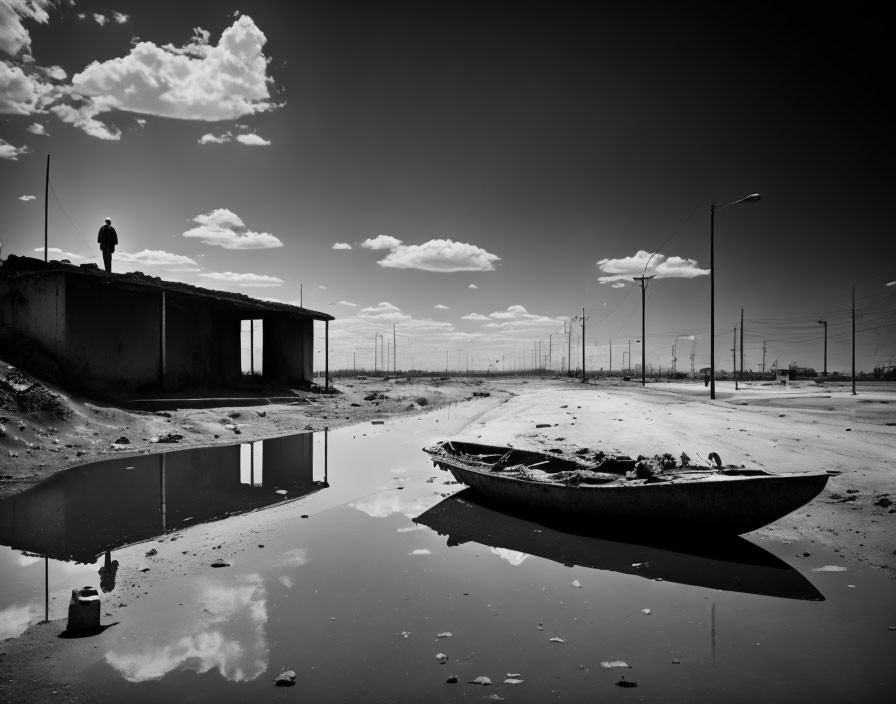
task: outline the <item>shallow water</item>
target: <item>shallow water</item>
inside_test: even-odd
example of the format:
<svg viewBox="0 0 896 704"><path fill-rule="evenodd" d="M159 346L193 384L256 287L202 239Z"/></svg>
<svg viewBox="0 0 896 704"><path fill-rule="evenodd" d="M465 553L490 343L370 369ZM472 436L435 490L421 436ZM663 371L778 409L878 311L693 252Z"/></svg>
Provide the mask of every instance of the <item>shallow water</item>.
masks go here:
<svg viewBox="0 0 896 704"><path fill-rule="evenodd" d="M892 580L809 545L735 539L715 545L621 542L569 533L503 513L479 501L434 467L420 448L454 434L482 409L474 402L425 415L228 450L186 451L85 465L0 504L0 543L15 546L0 548L0 637L14 637L44 616L46 566L51 620L64 618L71 588L104 583L103 603L127 604L116 611L117 624L96 637L97 658L83 673L101 702L242 702L284 697L298 701L443 701L493 696L520 702L617 700L763 702L885 701L895 685ZM285 668L297 671L297 683L292 689L273 688L272 679ZM155 578L144 585L132 568L146 563ZM213 531L215 549L196 547L201 532ZM479 675L491 678L492 686L467 684ZM639 685L636 690L615 686L622 677ZM607 669L601 662L624 661L631 667ZM219 570L210 566L218 556L232 564ZM119 561L117 581L104 557ZM152 547L159 558L143 556Z"/></svg>

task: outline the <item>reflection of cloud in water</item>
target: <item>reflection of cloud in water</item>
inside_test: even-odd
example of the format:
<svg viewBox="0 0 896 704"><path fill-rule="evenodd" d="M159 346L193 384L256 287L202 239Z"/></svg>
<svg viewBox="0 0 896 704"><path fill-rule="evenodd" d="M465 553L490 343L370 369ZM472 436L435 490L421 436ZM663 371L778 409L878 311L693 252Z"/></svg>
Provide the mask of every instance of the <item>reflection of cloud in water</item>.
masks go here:
<svg viewBox="0 0 896 704"><path fill-rule="evenodd" d="M43 557L33 556L22 553L17 556L16 562L20 566L27 566L39 562L43 561Z"/></svg>
<svg viewBox="0 0 896 704"><path fill-rule="evenodd" d="M278 579L285 588L290 589L293 587L293 580L289 576L283 575L278 578Z"/></svg>
<svg viewBox="0 0 896 704"><path fill-rule="evenodd" d="M512 565L518 566L530 556L526 553L525 553L504 548L491 547L490 551L494 554L505 560Z"/></svg>
<svg viewBox="0 0 896 704"><path fill-rule="evenodd" d="M429 529L425 526L417 524L412 526L405 527L401 527L395 530L399 533L407 533L419 531L428 530Z"/></svg>
<svg viewBox="0 0 896 704"><path fill-rule="evenodd" d="M203 673L215 668L226 679L232 681L246 681L255 679L267 669L269 654L265 631L267 619L267 594L260 574L242 576L234 585L210 580L199 587L194 613L198 615L199 623L185 621L182 629L192 634L180 637L174 644L155 649L145 649L140 652L124 652L116 650L107 653L106 660L126 679L132 682L139 682L161 678L169 672L189 660L198 660L198 672Z"/></svg>
<svg viewBox="0 0 896 704"><path fill-rule="evenodd" d="M437 495L415 496L406 492L393 491L380 493L349 504L353 508L361 511L374 518L384 518L397 513L413 518L430 508L440 501L442 497Z"/></svg>
<svg viewBox="0 0 896 704"><path fill-rule="evenodd" d="M302 548L295 548L283 554L277 564L277 566L303 566L307 561L307 550Z"/></svg>
<svg viewBox="0 0 896 704"><path fill-rule="evenodd" d="M409 554L413 555L430 555L431 551L427 549L416 549Z"/></svg>
<svg viewBox="0 0 896 704"><path fill-rule="evenodd" d="M42 610L36 605L33 604L24 606L13 606L0 611L0 641L9 638L17 637L23 633L31 623L35 621L41 616Z"/></svg>

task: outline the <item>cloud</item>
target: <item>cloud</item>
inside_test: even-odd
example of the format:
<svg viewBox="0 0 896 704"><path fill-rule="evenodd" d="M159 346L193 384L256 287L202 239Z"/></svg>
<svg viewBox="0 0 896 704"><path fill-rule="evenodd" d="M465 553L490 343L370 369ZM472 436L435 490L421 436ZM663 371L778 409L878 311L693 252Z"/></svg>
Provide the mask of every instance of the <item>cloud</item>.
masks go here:
<svg viewBox="0 0 896 704"><path fill-rule="evenodd" d="M120 250L116 251L113 257L120 265L140 267L175 272L197 272L201 270L199 264L189 257L160 250L149 250L145 249L137 253L133 254Z"/></svg>
<svg viewBox="0 0 896 704"><path fill-rule="evenodd" d="M437 304L433 307L436 309L443 310L449 310L449 307L441 304Z"/></svg>
<svg viewBox="0 0 896 704"><path fill-rule="evenodd" d="M494 265L500 258L475 245L454 241L450 239L433 239L419 245L405 245L399 240L381 235L378 239L383 246L391 239L391 247L378 246L377 249L388 248L390 252L376 263L385 268L412 269L434 272L484 271L494 270Z"/></svg>
<svg viewBox="0 0 896 704"><path fill-rule="evenodd" d="M37 196L31 195L22 195L17 198L21 201L28 201L35 200Z"/></svg>
<svg viewBox="0 0 896 704"><path fill-rule="evenodd" d="M266 37L248 15L243 15L224 31L216 45L210 44L208 31L196 27L192 40L179 47L137 40L127 55L100 62L95 61L73 76L69 85L51 84L36 74L42 72L52 79L62 76L58 67L25 72L19 67L7 67L5 79L11 87L3 86L3 71L0 75L1 112L47 112L97 138L111 140L120 139L121 129L101 122L98 117L106 113L117 111L187 120L214 121L231 120L275 109L268 87L271 80L267 75L268 58L263 53ZM262 145L267 141L252 134L236 137L245 144Z"/></svg>
<svg viewBox="0 0 896 704"><path fill-rule="evenodd" d="M462 320L481 321L489 321L488 317L484 315L476 313L471 313L461 317Z"/></svg>
<svg viewBox="0 0 896 704"><path fill-rule="evenodd" d="M634 256L615 259L603 259L597 262L598 267L604 275L597 278L600 283L618 282L631 279L642 275L653 276L657 278L691 278L710 274L709 269L699 269L696 260L677 257L666 257L659 253L652 254L640 249Z"/></svg>
<svg viewBox="0 0 896 704"><path fill-rule="evenodd" d="M468 285L469 290L470 289L478 289L478 287L476 284L472 284L472 283Z"/></svg>
<svg viewBox="0 0 896 704"><path fill-rule="evenodd" d="M31 41L30 36L23 24L23 20L31 20L45 25L50 19L46 9L51 5L51 0L0 0L0 50L14 57L24 49L24 54L30 54Z"/></svg>
<svg viewBox="0 0 896 704"><path fill-rule="evenodd" d="M271 142L253 133L246 134L238 134L235 139L242 144L252 146L267 146L271 144Z"/></svg>
<svg viewBox="0 0 896 704"><path fill-rule="evenodd" d="M352 250L351 244L338 242L333 244L332 249L335 250Z"/></svg>
<svg viewBox="0 0 896 704"><path fill-rule="evenodd" d="M889 282L885 285L888 287L896 285L896 280Z"/></svg>
<svg viewBox="0 0 896 704"><path fill-rule="evenodd" d="M368 238L361 243L362 247L373 250L393 249L402 245L402 241L387 235L381 234L374 238Z"/></svg>
<svg viewBox="0 0 896 704"><path fill-rule="evenodd" d="M124 13L113 11L113 18L117 24L123 24L129 22L130 16Z"/></svg>
<svg viewBox="0 0 896 704"><path fill-rule="evenodd" d="M619 281L612 284L612 288L617 288L615 289L621 288L625 288L627 284L621 281Z"/></svg>
<svg viewBox="0 0 896 704"><path fill-rule="evenodd" d="M228 132L219 136L209 133L202 135L198 141L198 143L203 145L208 144L217 144L226 143L231 141L231 134Z"/></svg>
<svg viewBox="0 0 896 704"><path fill-rule="evenodd" d="M47 135L45 128L41 123L32 123L26 130L36 135Z"/></svg>
<svg viewBox="0 0 896 704"><path fill-rule="evenodd" d="M219 272L200 273L201 277L210 279L216 282L226 285L240 287L273 287L282 285L285 282L280 278L267 275L260 275L251 273Z"/></svg>
<svg viewBox="0 0 896 704"><path fill-rule="evenodd" d="M72 261L83 260L89 258L79 254L66 252L58 248L52 247L47 249L48 259L62 260L65 259ZM39 254L42 259L45 247L39 247L32 250L36 253Z"/></svg>
<svg viewBox="0 0 896 704"><path fill-rule="evenodd" d="M388 302L382 302L375 306L361 309L358 313L358 317L379 322L386 322L391 323L404 322L410 320L411 316L401 313L398 307Z"/></svg>
<svg viewBox="0 0 896 704"><path fill-rule="evenodd" d="M209 213L198 215L192 219L199 225L183 233L183 237L196 238L206 244L232 250L264 249L282 247L283 243L276 237L268 233L260 233L248 230L239 216L227 209L216 209Z"/></svg>
<svg viewBox="0 0 896 704"><path fill-rule="evenodd" d="M349 307L357 307L356 303L344 300L341 300L336 304Z"/></svg>
<svg viewBox="0 0 896 704"><path fill-rule="evenodd" d="M96 23L101 26L104 26L108 21L106 16L100 13L94 13L93 18Z"/></svg>
<svg viewBox="0 0 896 704"><path fill-rule="evenodd" d="M4 139L0 138L0 158L11 160L18 160L19 156L28 152L29 150L27 146L17 147L5 141Z"/></svg>
<svg viewBox="0 0 896 704"><path fill-rule="evenodd" d="M472 313L462 317L463 320L477 321L484 322L483 328L489 328L505 330L541 328L550 328L559 326L563 324L563 318L538 315L529 313L523 305L512 305L503 311L496 311L486 316L476 313Z"/></svg>

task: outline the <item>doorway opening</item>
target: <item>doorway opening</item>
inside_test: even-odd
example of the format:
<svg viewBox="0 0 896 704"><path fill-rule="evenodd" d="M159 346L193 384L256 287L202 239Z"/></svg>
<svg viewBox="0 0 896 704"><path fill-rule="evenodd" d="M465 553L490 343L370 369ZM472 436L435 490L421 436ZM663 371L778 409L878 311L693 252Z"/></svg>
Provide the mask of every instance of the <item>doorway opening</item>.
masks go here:
<svg viewBox="0 0 896 704"><path fill-rule="evenodd" d="M241 327L240 333L241 343L241 373L246 376L263 376L263 319L245 319L240 321Z"/></svg>

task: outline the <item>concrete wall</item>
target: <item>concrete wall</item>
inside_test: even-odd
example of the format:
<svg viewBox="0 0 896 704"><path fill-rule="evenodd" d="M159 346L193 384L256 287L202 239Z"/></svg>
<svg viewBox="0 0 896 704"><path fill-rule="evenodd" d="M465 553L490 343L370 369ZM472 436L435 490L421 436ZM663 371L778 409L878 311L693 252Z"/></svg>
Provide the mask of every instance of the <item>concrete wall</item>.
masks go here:
<svg viewBox="0 0 896 704"><path fill-rule="evenodd" d="M77 382L100 388L124 388L138 390L158 389L160 367L161 296L159 290L123 288L104 277L69 277L66 291L67 343L65 365L67 373Z"/></svg>
<svg viewBox="0 0 896 704"><path fill-rule="evenodd" d="M54 358L61 359L66 347L66 282L63 274L59 272L32 277L12 277L0 279L0 332L10 343L17 338L29 340ZM16 349L4 349L6 361L24 365L25 361L17 359Z"/></svg>

